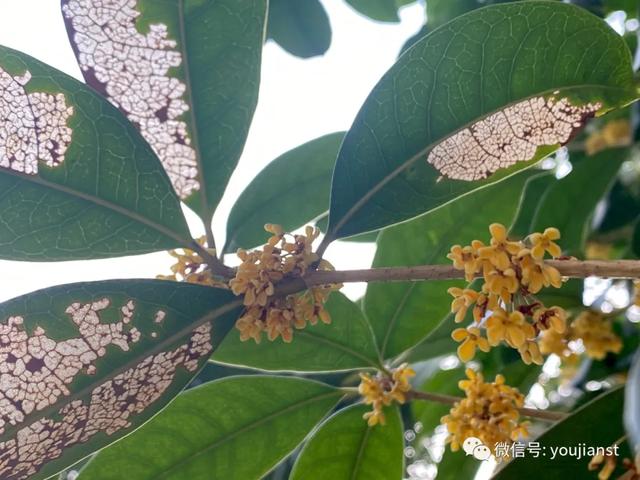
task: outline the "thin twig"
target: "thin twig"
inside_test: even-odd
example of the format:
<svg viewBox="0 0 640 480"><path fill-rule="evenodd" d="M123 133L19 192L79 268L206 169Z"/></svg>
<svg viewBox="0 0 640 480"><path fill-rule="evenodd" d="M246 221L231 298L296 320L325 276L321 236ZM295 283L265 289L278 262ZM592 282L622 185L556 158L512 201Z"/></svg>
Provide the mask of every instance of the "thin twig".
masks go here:
<svg viewBox="0 0 640 480"><path fill-rule="evenodd" d="M412 390L408 395L408 399L414 399L423 400L452 405L462 400L462 398L453 396L440 394L429 392L424 392ZM550 421L558 421L564 419L567 415L564 413L555 411L541 410L523 407L518 409L520 414L523 416Z"/></svg>
<svg viewBox="0 0 640 480"><path fill-rule="evenodd" d="M194 240L189 247L192 250L198 253L207 264L213 273L227 279L235 277L235 270L227 266L219 259L214 255L213 255L204 247Z"/></svg>

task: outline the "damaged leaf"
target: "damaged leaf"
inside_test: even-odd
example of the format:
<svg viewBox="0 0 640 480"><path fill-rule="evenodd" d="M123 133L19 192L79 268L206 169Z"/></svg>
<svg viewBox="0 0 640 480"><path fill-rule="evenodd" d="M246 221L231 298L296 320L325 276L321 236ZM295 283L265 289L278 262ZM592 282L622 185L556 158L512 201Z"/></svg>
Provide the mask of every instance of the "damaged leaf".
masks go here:
<svg viewBox="0 0 640 480"><path fill-rule="evenodd" d="M333 180L329 232L330 239L350 236L410 219L482 186L498 181L531 164L569 141L589 118L637 99L631 65L631 55L623 40L605 22L577 7L559 2L524 1L482 8L459 17L437 29L419 41L399 59L373 90L346 136L339 155Z"/></svg>
<svg viewBox="0 0 640 480"><path fill-rule="evenodd" d="M180 1L134 0L62 0L62 9L70 39L80 67L87 82L116 106L134 123L161 160L179 197L200 214L205 222L209 222L241 153L257 101L265 20L267 11L266 0Z"/></svg>
<svg viewBox="0 0 640 480"><path fill-rule="evenodd" d="M134 430L156 413L178 394L203 365L231 327L239 311L229 291L187 284L152 280L134 280L87 283L54 287L11 300L0 306L0 428L0 478L7 480L40 479L46 478Z"/></svg>
<svg viewBox="0 0 640 480"><path fill-rule="evenodd" d="M70 77L23 54L0 46L0 192L0 258L35 261L70 260L113 257L151 252L190 244L191 239L179 202L156 156L131 125L119 112L93 91Z"/></svg>

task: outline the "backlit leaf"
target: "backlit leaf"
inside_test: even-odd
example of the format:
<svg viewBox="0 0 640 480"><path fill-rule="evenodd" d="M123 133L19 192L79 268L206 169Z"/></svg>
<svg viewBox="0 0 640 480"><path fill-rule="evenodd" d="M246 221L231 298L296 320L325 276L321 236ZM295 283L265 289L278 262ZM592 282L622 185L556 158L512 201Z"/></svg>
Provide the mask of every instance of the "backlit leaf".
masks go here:
<svg viewBox="0 0 640 480"><path fill-rule="evenodd" d="M330 48L332 36L331 26L326 12L319 0L270 0L267 35L288 52L302 58L308 58L324 54Z"/></svg>
<svg viewBox="0 0 640 480"><path fill-rule="evenodd" d="M76 80L21 53L0 46L0 198L0 257L17 260L46 261L112 257L150 252L190 244L191 238L179 202L162 167L153 152L127 120L104 99Z"/></svg>
<svg viewBox="0 0 640 480"><path fill-rule="evenodd" d="M347 3L360 13L374 20L385 22L397 22L400 20L397 12L399 7L397 0L346 0Z"/></svg>
<svg viewBox="0 0 640 480"><path fill-rule="evenodd" d="M241 342L237 332L230 332L212 359L220 362L257 368L266 370L311 372L316 371L333 371L376 367L379 363L379 357L370 327L359 307L338 291L332 293L325 307L333 320L328 326L320 322L315 325L309 325L303 330L297 331L295 341L288 345L280 339L273 342L263 342L256 344L252 341Z"/></svg>
<svg viewBox="0 0 640 480"><path fill-rule="evenodd" d="M0 392L0 477L4 480L44 479L136 429L168 403L194 376L227 333L239 312L237 301L229 291L187 284L152 280L121 280L58 286L14 299L0 306L0 370L4 387Z"/></svg>
<svg viewBox="0 0 640 480"><path fill-rule="evenodd" d="M385 409L386 424L370 427L362 417L372 407L364 405L354 405L338 412L321 425L304 447L295 464L290 480L325 480L329 478L333 480L401 480L403 472L403 428L399 410L395 407Z"/></svg>
<svg viewBox="0 0 640 480"><path fill-rule="evenodd" d="M333 387L309 380L295 378L250 376L252 377L232 377L209 383L183 393L165 410L135 433L113 446L101 452L81 473L80 480L154 480L158 479L173 480L245 480L261 478L296 447L312 429L336 404L343 394Z"/></svg>
<svg viewBox="0 0 640 480"><path fill-rule="evenodd" d="M589 117L633 101L638 96L633 82L630 53L622 38L603 21L580 8L560 2L523 1L482 8L457 18L432 32L407 51L385 75L371 93L346 136L338 158L333 181L328 240L349 236L376 229L412 218L482 186L500 180L529 165L568 142Z"/></svg>
<svg viewBox="0 0 640 480"><path fill-rule="evenodd" d="M86 81L118 107L138 128L160 158L179 197L197 211L205 222L209 222L241 153L257 101L262 47L267 10L267 0L119 0L115 2L104 0L61 0L63 13L71 42Z"/></svg>
<svg viewBox="0 0 640 480"><path fill-rule="evenodd" d="M282 225L286 231L291 231L313 220L328 210L331 179L338 151L345 132L339 132L317 138L283 154L265 167L252 181L242 193L231 210L227 224L227 237L224 252L232 252L239 248L251 248L264 244L268 236L264 229L265 223L276 223Z"/></svg>

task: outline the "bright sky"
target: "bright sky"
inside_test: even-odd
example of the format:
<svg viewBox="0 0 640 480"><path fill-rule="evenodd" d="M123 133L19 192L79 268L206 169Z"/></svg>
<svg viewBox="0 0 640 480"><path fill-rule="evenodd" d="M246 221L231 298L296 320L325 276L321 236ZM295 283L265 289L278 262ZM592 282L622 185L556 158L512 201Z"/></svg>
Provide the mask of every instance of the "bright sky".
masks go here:
<svg viewBox="0 0 640 480"><path fill-rule="evenodd" d="M416 4L401 10L402 23L398 24L376 23L357 14L343 0L323 0L331 20L333 31L333 45L325 56L309 60L300 60L288 54L271 42L264 48L260 99L244 153L214 220L214 230L218 244L222 244L228 212L239 194L257 172L280 154L302 143L327 133L347 129L368 93L380 77L394 62L402 44L419 29L424 17L423 8ZM153 277L160 273L167 273L171 260L164 252L141 256L85 262L31 263L0 261L5 280L0 289L0 301L52 285L82 281L121 278ZM68 41L59 9L60 2L55 0L0 0L0 44L25 52L77 78L81 77ZM372 245L338 242L327 251L327 257L338 268L364 268L370 264L374 250ZM363 293L363 285L350 285L345 292L354 298ZM200 234L196 221L190 221L195 234ZM278 222L275 218L264 221Z"/></svg>

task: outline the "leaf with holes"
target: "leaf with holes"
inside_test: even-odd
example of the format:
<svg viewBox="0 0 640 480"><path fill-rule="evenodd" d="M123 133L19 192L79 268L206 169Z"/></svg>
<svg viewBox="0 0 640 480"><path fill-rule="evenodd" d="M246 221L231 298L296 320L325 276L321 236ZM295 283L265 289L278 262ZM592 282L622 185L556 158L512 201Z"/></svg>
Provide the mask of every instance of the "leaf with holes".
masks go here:
<svg viewBox="0 0 640 480"><path fill-rule="evenodd" d="M587 119L637 99L630 54L622 38L603 21L576 6L550 1L523 1L481 8L457 18L432 32L409 49L384 76L370 94L345 138L337 162L333 179L328 240L346 237L387 226L419 215L480 187L498 181L531 164L569 141Z"/></svg>
<svg viewBox="0 0 640 480"><path fill-rule="evenodd" d="M453 244L467 245L474 239L484 240L489 236L488 225L494 222L509 224L515 214L521 192L526 180L532 175L528 172L522 172L501 184L488 187L473 193L418 219L385 230L380 234L377 251L373 263L374 267L409 266L431 264L451 264L446 255ZM445 318L450 310L451 297L446 290L452 286L464 286L466 282L459 280L445 281L381 283L373 283L368 285L364 302L364 309L374 331L378 345L385 359L395 357L419 342Z"/></svg>
<svg viewBox="0 0 640 480"><path fill-rule="evenodd" d="M264 230L265 223L276 223L282 225L286 231L291 231L317 218L328 210L330 185L336 157L345 132L338 132L314 139L285 153L266 166L252 181L242 193L232 208L227 223L227 237L224 252L234 251L238 248L250 248L264 244L269 235Z"/></svg>
<svg viewBox="0 0 640 480"><path fill-rule="evenodd" d="M267 10L267 0L119 0L115 2L104 0L62 0L62 10L71 42L86 81L115 105L135 124L161 160L179 197L195 210L208 224L242 151L257 101L262 47Z"/></svg>
<svg viewBox="0 0 640 480"><path fill-rule="evenodd" d="M319 0L269 0L269 9L267 36L288 52L302 58L308 58L325 54L331 45L332 34L330 22L326 12Z"/></svg>
<svg viewBox="0 0 640 480"><path fill-rule="evenodd" d="M310 372L347 370L359 368L376 368L380 363L376 345L372 333L371 328L359 307L339 292L333 292L325 306L332 319L331 324L326 325L321 322L296 332L294 342L287 344L280 339L273 342L263 342L257 345L253 341L241 342L238 334L230 333L212 358L219 362L274 371L289 371Z"/></svg>
<svg viewBox="0 0 640 480"><path fill-rule="evenodd" d="M117 444L101 452L81 473L79 480L157 480L208 479L244 480L261 478L298 445L317 423L333 409L343 394L340 390L318 382L298 378L252 376L248 377L232 377L206 384L181 394L168 408L138 431Z"/></svg>
<svg viewBox="0 0 640 480"><path fill-rule="evenodd" d="M403 453L404 442L402 421L397 407L390 407L385 409L386 424L369 428L362 415L372 407L364 405L354 405L338 412L321 425L304 447L297 459L289 480L324 480L329 478L333 480L402 480L404 458Z"/></svg>
<svg viewBox="0 0 640 480"><path fill-rule="evenodd" d="M206 361L233 324L239 312L238 302L229 291L187 284L153 280L119 280L53 287L6 302L0 306L0 370L4 387L0 393L0 477L4 480L44 479L136 429L154 415L179 393Z"/></svg>
<svg viewBox="0 0 640 480"><path fill-rule="evenodd" d="M70 77L22 53L0 47L0 196L0 257L17 260L44 261L102 258L144 253L191 244L192 240L178 200L159 161L139 134L119 112L93 91Z"/></svg>

